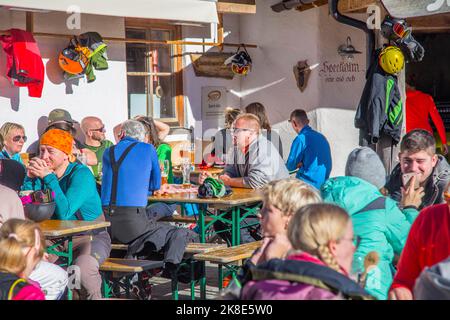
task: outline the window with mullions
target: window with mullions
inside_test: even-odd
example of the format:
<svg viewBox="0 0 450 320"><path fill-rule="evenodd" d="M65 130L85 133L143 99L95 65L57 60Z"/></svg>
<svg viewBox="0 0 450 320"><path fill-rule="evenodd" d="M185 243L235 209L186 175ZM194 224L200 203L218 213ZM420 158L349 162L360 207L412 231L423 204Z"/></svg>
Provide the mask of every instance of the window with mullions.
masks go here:
<svg viewBox="0 0 450 320"><path fill-rule="evenodd" d="M176 68L176 63L174 60L173 46L161 44L127 43L126 48L127 74L128 96L128 109L129 117L131 118L137 115L147 115L166 122L179 122L177 111ZM126 27L126 38L131 39L137 39L157 41L165 41L174 39L174 30L157 28L142 28Z"/></svg>

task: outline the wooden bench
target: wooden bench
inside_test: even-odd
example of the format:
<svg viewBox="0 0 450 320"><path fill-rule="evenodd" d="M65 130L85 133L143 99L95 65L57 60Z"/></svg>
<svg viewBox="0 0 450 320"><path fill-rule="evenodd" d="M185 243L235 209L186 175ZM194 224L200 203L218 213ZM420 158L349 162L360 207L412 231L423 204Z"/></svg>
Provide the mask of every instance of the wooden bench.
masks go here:
<svg viewBox="0 0 450 320"><path fill-rule="evenodd" d="M193 259L193 255L221 249L226 248L226 244L202 243L189 243L185 249L185 259L182 263L190 265L190 268L194 268L194 264L197 262ZM128 272L132 272L139 273L143 271L138 268L140 265L139 260L132 260L118 259L108 258L99 270L106 269L103 271ZM178 281L176 277L174 277L171 284L172 296L174 300L178 300ZM122 244L112 244L112 249L124 251L128 250L128 245ZM191 299L194 300L195 298L195 280L191 277L190 285L191 287ZM127 261L135 261L124 267L120 270L121 265L129 263Z"/></svg>
<svg viewBox="0 0 450 320"><path fill-rule="evenodd" d="M261 240L253 242L231 247L223 248L215 250L210 250L206 252L196 254L193 256L194 260L208 262L213 263L218 265L219 281L218 287L220 293L222 290L222 286L224 277L223 268L224 265L229 271L229 274L235 278L238 268L235 268L240 265L240 262L251 257L254 251L263 245Z"/></svg>
<svg viewBox="0 0 450 320"><path fill-rule="evenodd" d="M192 254L205 253L209 251L219 249L226 248L226 244L205 243L190 243L186 246L185 250L185 254ZM128 245L124 244L111 244L112 250L116 250L127 251L128 249Z"/></svg>
<svg viewBox="0 0 450 320"><path fill-rule="evenodd" d="M144 294L145 290L142 275L143 271L159 269L163 267L163 261L140 260L113 258L107 258L101 265L99 269L103 277L103 296L110 299L112 291L113 292L124 288L126 297L128 300L130 297L130 292L132 285L131 281L134 275L138 274L137 288L140 294L140 298L147 299Z"/></svg>
<svg viewBox="0 0 450 320"><path fill-rule="evenodd" d="M164 217L158 220L158 221L165 222L188 223L197 223L197 222L199 218L194 216L186 216L178 215L175 215L171 216ZM205 217L205 223L211 222L213 219L210 217Z"/></svg>

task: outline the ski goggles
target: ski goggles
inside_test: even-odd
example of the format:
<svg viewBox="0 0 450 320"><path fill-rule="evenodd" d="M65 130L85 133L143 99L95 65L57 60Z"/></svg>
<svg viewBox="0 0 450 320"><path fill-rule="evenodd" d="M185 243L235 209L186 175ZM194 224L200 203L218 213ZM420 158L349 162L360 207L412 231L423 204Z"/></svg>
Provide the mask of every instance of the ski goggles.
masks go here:
<svg viewBox="0 0 450 320"><path fill-rule="evenodd" d="M394 24L392 28L394 33L400 38L402 39L408 36L411 32L411 28L406 26L406 25L397 22L397 23Z"/></svg>

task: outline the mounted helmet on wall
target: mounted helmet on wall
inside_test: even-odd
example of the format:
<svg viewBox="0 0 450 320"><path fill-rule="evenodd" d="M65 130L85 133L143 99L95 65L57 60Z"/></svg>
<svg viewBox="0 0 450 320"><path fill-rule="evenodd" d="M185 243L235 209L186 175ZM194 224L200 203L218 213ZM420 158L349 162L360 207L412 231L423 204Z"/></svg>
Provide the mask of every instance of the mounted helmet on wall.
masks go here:
<svg viewBox="0 0 450 320"><path fill-rule="evenodd" d="M236 53L225 61L224 64L227 65L231 64L231 68L234 74L245 75L251 70L252 62L252 60L246 49L244 45L243 46L244 50L240 50L240 47L238 48Z"/></svg>
<svg viewBox="0 0 450 320"><path fill-rule="evenodd" d="M75 37L70 43L69 46L62 50L60 54L58 59L60 67L66 72L73 75L77 74L84 73L85 70L89 62L89 49L79 45L79 44Z"/></svg>
<svg viewBox="0 0 450 320"><path fill-rule="evenodd" d="M382 69L388 74L395 75L401 71L404 67L405 63L405 58L402 52L399 47L393 46L388 46L382 50L379 55L379 64Z"/></svg>
<svg viewBox="0 0 450 320"><path fill-rule="evenodd" d="M411 28L404 19L398 19L387 16L383 21L381 27L381 33L386 39L394 41L405 38L411 34Z"/></svg>

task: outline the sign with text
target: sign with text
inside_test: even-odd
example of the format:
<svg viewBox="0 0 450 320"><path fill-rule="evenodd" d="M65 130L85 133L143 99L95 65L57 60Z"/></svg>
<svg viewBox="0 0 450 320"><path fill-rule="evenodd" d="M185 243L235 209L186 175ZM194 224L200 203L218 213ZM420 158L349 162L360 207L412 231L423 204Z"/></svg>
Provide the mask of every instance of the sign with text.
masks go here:
<svg viewBox="0 0 450 320"><path fill-rule="evenodd" d="M202 119L224 119L224 112L227 105L227 91L225 87L202 87Z"/></svg>
<svg viewBox="0 0 450 320"><path fill-rule="evenodd" d="M360 74L365 72L358 62L344 60L339 62L335 62L325 61L320 64L319 69L319 77L326 83L351 83L355 82Z"/></svg>
<svg viewBox="0 0 450 320"><path fill-rule="evenodd" d="M396 18L408 18L432 15L446 13L450 12L450 0L381 0L384 6L390 15Z"/></svg>

